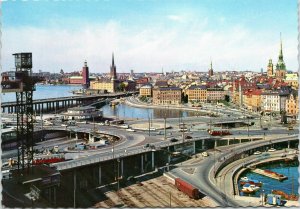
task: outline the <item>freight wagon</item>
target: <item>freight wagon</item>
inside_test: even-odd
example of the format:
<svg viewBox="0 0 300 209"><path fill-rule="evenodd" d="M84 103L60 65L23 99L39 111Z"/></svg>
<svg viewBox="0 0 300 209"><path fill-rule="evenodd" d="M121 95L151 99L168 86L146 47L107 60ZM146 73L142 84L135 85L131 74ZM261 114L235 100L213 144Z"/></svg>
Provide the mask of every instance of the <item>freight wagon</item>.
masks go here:
<svg viewBox="0 0 300 209"><path fill-rule="evenodd" d="M176 188L186 194L191 198L195 199L199 199L200 198L200 194L199 190L190 184L186 182L179 178L176 178L175 180L175 184Z"/></svg>

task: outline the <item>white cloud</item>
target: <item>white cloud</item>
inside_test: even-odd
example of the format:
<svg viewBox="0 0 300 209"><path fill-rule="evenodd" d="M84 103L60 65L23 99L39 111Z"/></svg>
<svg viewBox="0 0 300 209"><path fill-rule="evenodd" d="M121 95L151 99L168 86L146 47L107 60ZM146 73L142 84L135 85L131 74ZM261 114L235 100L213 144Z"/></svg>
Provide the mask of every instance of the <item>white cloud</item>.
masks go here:
<svg viewBox="0 0 300 209"><path fill-rule="evenodd" d="M184 19L184 17L179 15L168 15L167 17L168 19L173 21L182 22Z"/></svg>
<svg viewBox="0 0 300 209"><path fill-rule="evenodd" d="M145 28L139 31L133 31L117 22L109 22L105 24L96 24L80 27L76 30L35 28L26 27L22 28L10 28L2 30L2 61L3 71L10 70L14 64L12 53L23 52L32 52L34 71L41 69L45 71L58 72L61 68L67 71L78 70L82 68L84 60L88 61L91 72L108 72L111 61L111 53L115 51L115 60L118 72L128 72L133 69L137 72L160 72L163 67L165 71L189 69L203 71L208 69L211 57L216 71L237 69L241 70L252 69L258 71L261 67L265 68L270 57L277 63L279 47L279 39L272 34L261 32L254 32L240 26L236 26L225 30L208 30L196 20L189 25L184 24L182 27L170 28L157 27ZM284 42L284 58L288 69L297 71L297 37L291 38L285 37Z"/></svg>

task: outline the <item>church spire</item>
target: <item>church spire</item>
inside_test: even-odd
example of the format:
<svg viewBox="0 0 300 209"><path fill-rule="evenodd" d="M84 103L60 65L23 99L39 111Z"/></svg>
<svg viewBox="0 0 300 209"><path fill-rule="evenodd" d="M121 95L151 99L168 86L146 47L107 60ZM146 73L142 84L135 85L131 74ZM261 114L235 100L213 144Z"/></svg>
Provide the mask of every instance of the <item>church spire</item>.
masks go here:
<svg viewBox="0 0 300 209"><path fill-rule="evenodd" d="M112 53L112 66L114 66L114 53Z"/></svg>
<svg viewBox="0 0 300 209"><path fill-rule="evenodd" d="M282 42L281 31L280 34L280 47L279 60L282 61L283 61L283 57L282 46Z"/></svg>

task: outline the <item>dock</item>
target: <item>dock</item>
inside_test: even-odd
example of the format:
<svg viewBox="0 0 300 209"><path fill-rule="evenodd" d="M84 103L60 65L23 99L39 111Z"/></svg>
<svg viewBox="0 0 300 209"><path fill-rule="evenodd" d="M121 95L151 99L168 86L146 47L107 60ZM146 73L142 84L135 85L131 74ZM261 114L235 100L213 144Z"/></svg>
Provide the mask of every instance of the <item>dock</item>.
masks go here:
<svg viewBox="0 0 300 209"><path fill-rule="evenodd" d="M269 170L265 170L256 168L257 169L252 169L251 171L258 174L263 175L267 177L275 179L281 181L287 179L288 179L288 177L281 174L279 174L275 172Z"/></svg>

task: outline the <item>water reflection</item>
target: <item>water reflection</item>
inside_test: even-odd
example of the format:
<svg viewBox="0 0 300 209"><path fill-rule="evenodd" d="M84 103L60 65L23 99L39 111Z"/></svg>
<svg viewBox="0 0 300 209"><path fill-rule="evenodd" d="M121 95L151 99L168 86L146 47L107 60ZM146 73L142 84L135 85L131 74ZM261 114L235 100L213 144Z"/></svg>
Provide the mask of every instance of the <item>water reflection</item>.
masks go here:
<svg viewBox="0 0 300 209"><path fill-rule="evenodd" d="M155 118L165 118L163 117L172 118L187 117L200 115L199 113L191 111L172 109L172 107L159 109L150 109L144 108L146 109L128 106L124 104L120 104L114 107L107 105L101 108L103 110L103 114L106 116L114 116L122 118L138 118L142 119Z"/></svg>

